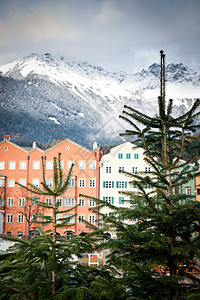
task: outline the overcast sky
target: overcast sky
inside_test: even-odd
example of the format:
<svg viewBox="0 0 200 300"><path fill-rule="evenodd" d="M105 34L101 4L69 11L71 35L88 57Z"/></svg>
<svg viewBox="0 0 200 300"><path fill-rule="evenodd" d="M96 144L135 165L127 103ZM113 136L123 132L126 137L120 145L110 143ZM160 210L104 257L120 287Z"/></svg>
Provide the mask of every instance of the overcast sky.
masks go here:
<svg viewBox="0 0 200 300"><path fill-rule="evenodd" d="M167 63L175 63L182 62L195 69L200 71L200 0L0 0L0 65L4 64L33 53L41 54L48 52L54 55L62 55L68 59L81 60L113 70L122 70L133 73L147 67L154 62L159 62L159 50L164 49L167 56L166 59Z"/></svg>

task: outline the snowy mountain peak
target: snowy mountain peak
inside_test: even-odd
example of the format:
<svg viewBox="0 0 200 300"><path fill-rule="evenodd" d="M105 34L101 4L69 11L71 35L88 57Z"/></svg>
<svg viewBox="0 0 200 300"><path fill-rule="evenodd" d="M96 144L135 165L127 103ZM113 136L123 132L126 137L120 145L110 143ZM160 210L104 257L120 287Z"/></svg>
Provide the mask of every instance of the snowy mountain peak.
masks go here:
<svg viewBox="0 0 200 300"><path fill-rule="evenodd" d="M47 53L40 55L33 53L30 55L0 67L0 72L5 76L20 79L25 78L29 76L36 75L47 78L52 82L63 83L70 82L71 84L78 85L80 81L90 81L87 85L91 86L91 81L107 81L112 82L114 81L118 84L123 84L132 81L143 81L144 76L150 80L153 74L154 79L160 77L160 65L154 62L147 70L143 70L139 73L130 75L125 72L113 72L106 70L99 66L91 66L87 61L78 62L67 60L62 56L53 56L49 53ZM169 81L189 81L193 83L200 80L200 75L182 63L176 64L171 63L166 66L166 79Z"/></svg>
<svg viewBox="0 0 200 300"><path fill-rule="evenodd" d="M155 74L155 76L160 78L160 65L156 63L152 64L148 69L148 72L152 73L154 76Z"/></svg>
<svg viewBox="0 0 200 300"><path fill-rule="evenodd" d="M147 101L157 97L159 93L160 65L154 62L148 69L135 74L128 74L124 72L114 72L108 71L98 66L93 66L86 62L78 62L67 60L62 56L52 56L49 52L41 55L33 53L23 58L6 65L0 67L0 71L4 76L13 78L19 80L26 79L30 81L35 78L40 79L47 80L55 84L65 86L74 94L80 97L85 101L91 104L96 107L94 99L99 97L103 99L107 102L107 107L106 111L118 107L125 103L128 99L141 98ZM174 64L172 63L167 65L166 69L167 91L169 97L176 97L187 98L189 93L192 97L199 97L200 75L183 64ZM100 111L104 115L104 108ZM176 88L171 84L176 83ZM192 87L188 89L188 83ZM178 87L178 92L176 92Z"/></svg>
<svg viewBox="0 0 200 300"><path fill-rule="evenodd" d="M86 136L82 134L83 130L88 133L87 139L91 139L91 135L98 134L101 132L101 139L116 137L115 131L121 132L123 126L118 117L122 110L125 103L141 111L145 114L152 115L156 113L157 109L157 98L159 94L160 84L160 64L154 63L147 69L135 74L128 74L122 71L118 72L109 71L99 66L94 66L85 61L79 62L68 60L61 56L53 56L49 53L38 55L32 52L32 54L9 64L0 67L0 86L2 86L2 91L0 91L0 103L2 114L10 119L14 119L18 116L22 117L22 124L27 117L29 120L29 131L34 129L34 135L36 126L31 125L41 123L41 130L37 131L39 136L44 124L51 137L54 132L54 138L60 130L69 136L74 137L74 131L76 131L76 136L81 140L85 140ZM166 91L167 99L171 98L174 99L175 110L177 114L187 111L194 101L200 94L200 74L181 63L179 64L169 64L166 68ZM19 121L19 126L11 129L16 134L21 131L23 127ZM5 119L5 127L7 131L8 122ZM42 137L47 138L45 133Z"/></svg>

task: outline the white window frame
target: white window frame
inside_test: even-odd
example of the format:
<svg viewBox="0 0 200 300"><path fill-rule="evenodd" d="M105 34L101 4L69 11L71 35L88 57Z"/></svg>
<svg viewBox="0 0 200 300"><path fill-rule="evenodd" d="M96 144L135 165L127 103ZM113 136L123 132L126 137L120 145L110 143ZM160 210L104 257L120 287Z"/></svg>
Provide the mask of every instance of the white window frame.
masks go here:
<svg viewBox="0 0 200 300"><path fill-rule="evenodd" d="M56 218L57 223L62 223L63 220L60 219L63 219L62 214L58 214L57 213Z"/></svg>
<svg viewBox="0 0 200 300"><path fill-rule="evenodd" d="M75 187L76 185L76 179L74 178L70 178L69 181L68 187Z"/></svg>
<svg viewBox="0 0 200 300"><path fill-rule="evenodd" d="M46 163L46 170L53 170L53 160L47 160Z"/></svg>
<svg viewBox="0 0 200 300"><path fill-rule="evenodd" d="M16 170L16 161L9 161L8 171L9 170Z"/></svg>
<svg viewBox="0 0 200 300"><path fill-rule="evenodd" d="M32 184L36 186L37 187L39 187L39 178L32 178Z"/></svg>
<svg viewBox="0 0 200 300"><path fill-rule="evenodd" d="M75 206L76 205L76 201L75 200L77 199L73 198L67 197L65 198L64 199L64 206Z"/></svg>
<svg viewBox="0 0 200 300"><path fill-rule="evenodd" d="M78 217L78 222L79 224L83 224L85 220L85 215L83 214L79 214Z"/></svg>
<svg viewBox="0 0 200 300"><path fill-rule="evenodd" d="M18 206L20 207L24 207L25 205L25 197L19 197L18 200Z"/></svg>
<svg viewBox="0 0 200 300"><path fill-rule="evenodd" d="M85 199L83 198L79 198L78 201L78 205L81 207L85 207Z"/></svg>
<svg viewBox="0 0 200 300"><path fill-rule="evenodd" d="M92 170L96 169L96 160L89 160L89 169L94 169Z"/></svg>
<svg viewBox="0 0 200 300"><path fill-rule="evenodd" d="M7 200L7 206L9 207L13 207L14 205L14 198L12 197L8 197Z"/></svg>
<svg viewBox="0 0 200 300"><path fill-rule="evenodd" d="M0 170L5 170L5 161L0 161Z"/></svg>
<svg viewBox="0 0 200 300"><path fill-rule="evenodd" d="M23 161L19 161L19 170L26 170L26 162L24 159Z"/></svg>
<svg viewBox="0 0 200 300"><path fill-rule="evenodd" d="M125 188L125 181L118 181L118 188Z"/></svg>
<svg viewBox="0 0 200 300"><path fill-rule="evenodd" d="M95 215L88 215L88 219L89 223L93 224L97 221L95 219Z"/></svg>
<svg viewBox="0 0 200 300"><path fill-rule="evenodd" d="M15 186L15 179L13 178L9 178L8 181L8 188L14 188Z"/></svg>
<svg viewBox="0 0 200 300"><path fill-rule="evenodd" d="M110 167L112 166L106 166L106 173L111 173L112 168Z"/></svg>
<svg viewBox="0 0 200 300"><path fill-rule="evenodd" d="M51 178L46 178L46 183L48 187L53 187L53 179Z"/></svg>
<svg viewBox="0 0 200 300"><path fill-rule="evenodd" d="M191 195L192 190L191 192L191 186L186 186L185 189L185 194L187 195Z"/></svg>
<svg viewBox="0 0 200 300"><path fill-rule="evenodd" d="M124 171L124 167L119 167L119 171Z"/></svg>
<svg viewBox="0 0 200 300"><path fill-rule="evenodd" d="M105 181L105 188L112 188L112 181Z"/></svg>
<svg viewBox="0 0 200 300"><path fill-rule="evenodd" d="M26 178L19 178L19 183L25 186L26 186ZM20 186L20 188L21 188L21 187Z"/></svg>
<svg viewBox="0 0 200 300"><path fill-rule="evenodd" d="M52 198L45 198L45 203L49 205L52 205Z"/></svg>
<svg viewBox="0 0 200 300"><path fill-rule="evenodd" d="M137 173L138 169L138 167L133 166L132 168L132 172L133 174Z"/></svg>
<svg viewBox="0 0 200 300"><path fill-rule="evenodd" d="M70 169L72 164L74 164L73 169L74 171L75 165L75 161L73 160L68 160L68 171Z"/></svg>
<svg viewBox="0 0 200 300"><path fill-rule="evenodd" d="M85 179L79 179L79 187L84 188L85 186Z"/></svg>
<svg viewBox="0 0 200 300"><path fill-rule="evenodd" d="M40 170L40 161L38 160L34 160L33 163L33 170Z"/></svg>
<svg viewBox="0 0 200 300"><path fill-rule="evenodd" d="M17 223L24 223L24 215L22 214L17 214Z"/></svg>
<svg viewBox="0 0 200 300"><path fill-rule="evenodd" d="M89 179L89 187L91 188L95 188L96 186L96 179Z"/></svg>
<svg viewBox="0 0 200 300"><path fill-rule="evenodd" d="M86 169L86 161L84 160L79 160L79 169L81 170Z"/></svg>
<svg viewBox="0 0 200 300"><path fill-rule="evenodd" d="M110 204L112 204L112 197L110 196L105 196L105 201L109 203Z"/></svg>
<svg viewBox="0 0 200 300"><path fill-rule="evenodd" d="M0 178L0 188L3 187L5 187L5 178Z"/></svg>
<svg viewBox="0 0 200 300"><path fill-rule="evenodd" d="M56 198L56 202L59 204L58 207L62 207L63 205L62 206L63 200L62 198Z"/></svg>
<svg viewBox="0 0 200 300"><path fill-rule="evenodd" d="M6 217L6 222L9 223L13 223L13 214L7 214Z"/></svg>
<svg viewBox="0 0 200 300"><path fill-rule="evenodd" d="M89 199L89 207L95 207L96 205L95 206L95 201L93 199Z"/></svg>
<svg viewBox="0 0 200 300"><path fill-rule="evenodd" d="M75 221L75 216L71 217L72 215L70 214L64 214L64 218L72 217L71 218L68 223L71 224L73 223L74 225Z"/></svg>

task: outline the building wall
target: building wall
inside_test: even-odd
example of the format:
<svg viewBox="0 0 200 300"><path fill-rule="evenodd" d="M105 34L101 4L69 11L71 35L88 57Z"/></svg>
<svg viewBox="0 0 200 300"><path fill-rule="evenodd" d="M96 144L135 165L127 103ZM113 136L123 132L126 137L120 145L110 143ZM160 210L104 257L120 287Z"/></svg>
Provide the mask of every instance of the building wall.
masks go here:
<svg viewBox="0 0 200 300"><path fill-rule="evenodd" d="M124 174L120 174L119 171L120 168L130 173L139 172L146 172L151 171L150 166L145 162L144 157L144 150L141 148L134 149L135 145L129 142L126 142L111 149L110 153L102 156L100 163L100 199L107 201L116 206L128 206L128 203L124 202L120 197L124 197L124 200L128 200L131 199L127 196L120 195L119 191L127 190L132 191L136 191L136 189L132 183L131 184L132 179ZM107 214L111 211L106 207L102 209L102 213Z"/></svg>
<svg viewBox="0 0 200 300"><path fill-rule="evenodd" d="M41 182L42 180L42 174L41 155L44 159L47 179L51 183L53 173L52 166L53 157L57 157L59 152L61 153L61 159L63 162L63 171L66 176L69 171L71 160L75 165L72 176L75 180L75 186L69 187L65 193L59 197L61 204L60 210L66 210L72 208L71 203L65 198L75 198L74 204L79 204L79 193L93 197L99 197L99 162L101 154L99 149L91 151L67 139L68 140L61 141L50 149L43 151L37 147L33 149L25 149L16 145L8 140L5 140L0 143L0 173L6 177L6 186L1 188L5 190L5 206L0 208L5 210L4 219L4 233L9 233L15 235L22 233L24 236L28 231L28 223L25 218L20 220L18 214L25 214L25 210L31 202L27 197L34 196L14 183L13 187L10 187L12 179L16 182L21 182L26 185L29 182L34 184L39 183L39 188L42 188ZM85 221L91 221L96 223L97 217L91 212L89 212L90 204L94 205L89 199L85 199L80 202L84 206L80 206L70 212L64 214L72 214L77 213L75 225L70 227L70 231L79 234L83 231L89 231L85 224L79 222L79 215L84 216ZM53 214L49 209L39 207L39 212L36 206L31 206L31 215L40 212L47 215ZM40 201L45 202L52 197L40 196ZM66 228L62 229L57 228L61 235L66 235ZM37 230L37 224L33 223L30 229ZM21 198L26 198L24 206L18 206L23 204L23 199L20 204ZM50 229L50 225L41 227L45 230ZM84 186L80 186L80 180L84 181ZM10 215L14 215L12 221ZM82 168L78 165L82 163ZM60 217L64 216L63 212Z"/></svg>
<svg viewBox="0 0 200 300"><path fill-rule="evenodd" d="M131 199L127 196L120 195L120 191L126 190L127 191L135 191L138 189L131 183L132 179L124 174L119 174L119 169L123 167L125 172L126 171L130 173L139 172L149 172L153 169L146 163L145 159L144 150L141 148L135 148L135 145L129 142L126 142L122 144L111 149L110 153L102 156L100 163L100 199L108 202L117 206L125 207L129 205L126 201L123 203L122 196L126 200ZM179 193L182 194L188 193L190 195L195 199L195 180L191 179L189 182L179 187ZM112 212L108 207L104 207L101 211L103 214L108 215ZM191 170L195 172L195 166L192 164L188 166ZM177 168L176 173L180 173L182 170L182 168ZM199 183L199 189L200 187L200 179L197 179ZM151 189L146 188L147 192ZM184 163L182 160L180 164ZM200 193L199 195L199 201L200 199Z"/></svg>
<svg viewBox="0 0 200 300"><path fill-rule="evenodd" d="M196 197L196 201L200 201L200 176L197 176L195 179L195 187L196 191L195 195ZM198 171L200 171L200 160L198 160Z"/></svg>
<svg viewBox="0 0 200 300"><path fill-rule="evenodd" d="M195 201L196 188L195 185L195 178L191 178L187 183L180 185L177 192L182 195L183 194L185 194L193 197L190 199ZM196 169L195 164L190 164L186 167L189 167L189 169L187 169L187 172L195 173L196 171ZM172 172L179 173L183 171L184 171L184 167L180 167L182 168L177 168L176 170L172 170L174 171ZM185 161L181 160L180 160L179 164L181 165L185 163Z"/></svg>

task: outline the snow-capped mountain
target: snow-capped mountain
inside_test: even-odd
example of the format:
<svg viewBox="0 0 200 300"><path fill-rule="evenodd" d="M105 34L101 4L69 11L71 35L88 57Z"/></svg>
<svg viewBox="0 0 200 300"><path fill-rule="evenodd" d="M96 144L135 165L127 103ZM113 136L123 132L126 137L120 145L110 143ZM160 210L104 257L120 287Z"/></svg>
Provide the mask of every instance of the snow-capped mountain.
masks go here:
<svg viewBox="0 0 200 300"><path fill-rule="evenodd" d="M30 139L47 142L53 139L72 138L79 142L86 143L97 139L101 143L112 138L116 140L118 131L123 132L127 125L122 123L118 117L124 104L128 104L148 114L156 113L157 98L159 94L160 65L154 63L147 69L135 74L128 74L124 72L112 72L97 66L93 66L85 62L68 61L62 57L53 57L48 53L41 55L34 54L0 67L1 76L0 103L2 109L1 122L3 126L0 134L9 133L17 134L21 139L30 132ZM176 108L175 113L180 113L186 111L200 94L200 75L181 63L167 65L166 69L167 89L167 98L173 98ZM9 117L12 121L8 121L4 119ZM13 126L16 120L17 126Z"/></svg>

